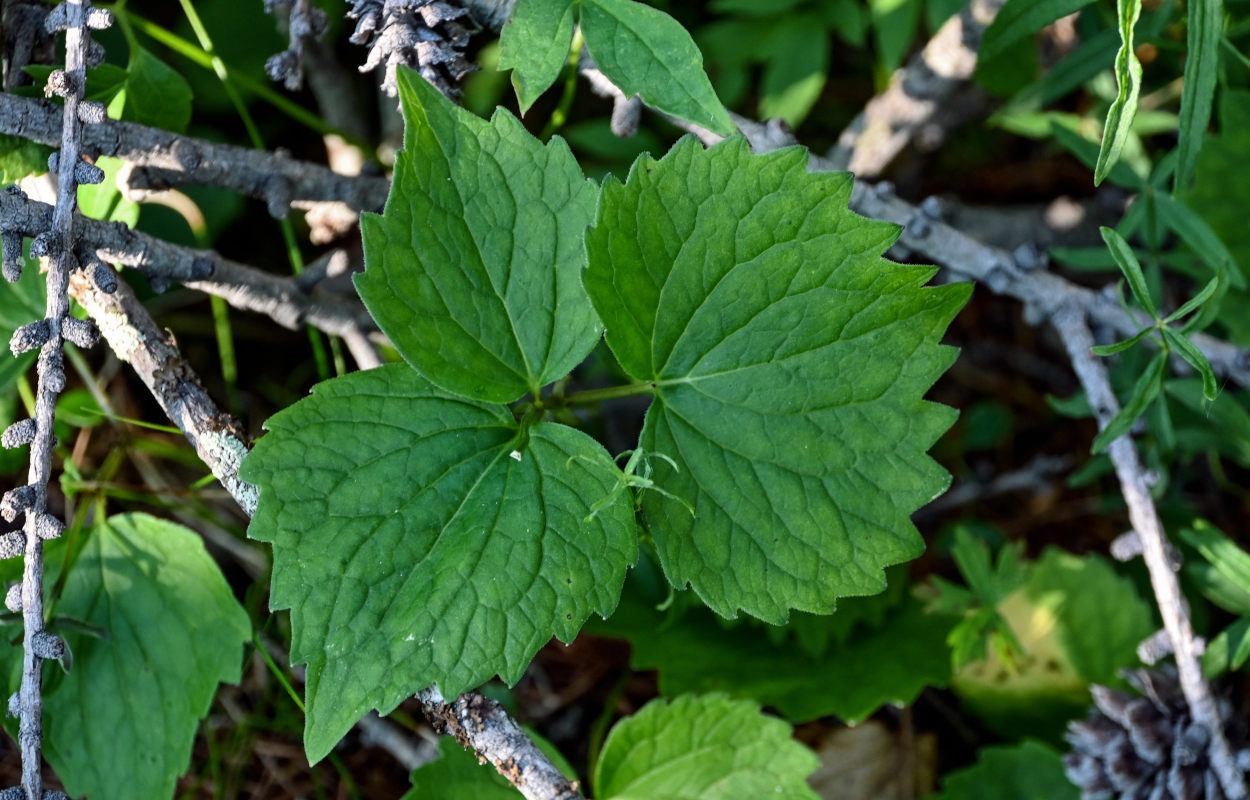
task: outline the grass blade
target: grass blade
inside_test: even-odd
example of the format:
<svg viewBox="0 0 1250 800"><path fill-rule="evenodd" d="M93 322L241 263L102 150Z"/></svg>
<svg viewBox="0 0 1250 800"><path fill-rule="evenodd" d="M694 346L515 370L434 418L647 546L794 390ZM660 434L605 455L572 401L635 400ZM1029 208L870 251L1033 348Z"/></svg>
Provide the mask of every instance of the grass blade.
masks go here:
<svg viewBox="0 0 1250 800"><path fill-rule="evenodd" d="M1178 192L1189 183L1209 123L1218 70L1220 44L1224 19L1223 0L1191 0L1188 4L1188 52L1184 69L1184 80L1181 103L1178 150L1179 154L1175 177L1174 188Z"/></svg>
<svg viewBox="0 0 1250 800"><path fill-rule="evenodd" d="M1134 297L1153 318L1158 319L1158 312L1149 291L1141 266L1131 248L1122 236L1112 228L1101 227L1100 232L1117 264L1127 280Z"/></svg>
<svg viewBox="0 0 1250 800"><path fill-rule="evenodd" d="M1109 110L1104 129L1103 140L1095 170L1095 186L1100 185L1117 162L1128 137L1137 108L1141 85L1142 67L1134 52L1133 29L1141 14L1141 0L1117 0L1117 14L1121 38L1121 46L1116 57L1115 72L1118 89L1117 98Z"/></svg>

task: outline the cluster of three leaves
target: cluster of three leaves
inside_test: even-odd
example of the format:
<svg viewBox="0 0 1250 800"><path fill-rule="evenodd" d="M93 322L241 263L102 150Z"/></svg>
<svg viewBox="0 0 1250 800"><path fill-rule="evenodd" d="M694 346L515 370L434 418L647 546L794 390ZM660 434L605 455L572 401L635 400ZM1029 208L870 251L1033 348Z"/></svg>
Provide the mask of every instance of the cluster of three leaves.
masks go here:
<svg viewBox="0 0 1250 800"><path fill-rule="evenodd" d="M801 150L752 157L738 140L707 151L686 139L661 161L641 158L625 184L610 180L597 192L559 139L543 146L504 111L487 123L455 107L410 73L399 80L407 130L385 214L363 221L367 268L357 281L363 300L407 362L334 379L274 418L241 473L262 488L250 535L275 545L272 606L293 609L292 660L308 663L306 748L317 760L372 706L385 713L425 684L455 695L497 674L512 683L552 634L568 642L591 613L611 614L638 546L634 504L616 491L622 476L605 449L584 433L554 422L521 422L505 405L566 375L591 351L606 324L608 345L626 371L654 396L639 447L668 457L654 461L656 492L644 492L639 501L668 581L693 588L713 610L783 622L791 607L828 614L838 597L881 590L883 566L915 557L923 546L907 515L946 487L947 476L924 452L953 420L953 412L921 398L954 355L936 341L968 294L968 286L923 287L933 270L891 264L880 257L897 230L848 212L849 175L807 174Z"/></svg>

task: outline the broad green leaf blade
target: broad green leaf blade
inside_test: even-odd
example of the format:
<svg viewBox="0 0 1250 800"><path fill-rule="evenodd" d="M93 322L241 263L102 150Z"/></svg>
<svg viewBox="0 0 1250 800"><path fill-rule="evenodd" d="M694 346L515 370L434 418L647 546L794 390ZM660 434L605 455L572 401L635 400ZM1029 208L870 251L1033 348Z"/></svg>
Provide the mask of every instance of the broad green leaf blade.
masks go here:
<svg viewBox="0 0 1250 800"><path fill-rule="evenodd" d="M68 578L55 612L109 632L107 640L64 627L59 630L74 653L74 668L44 701L45 753L71 796L133 800L173 797L177 777L187 770L198 722L207 712L219 682L237 682L241 675L244 643L251 638L250 622L197 534L179 525L139 513L112 517L92 531Z"/></svg>
<svg viewBox="0 0 1250 800"><path fill-rule="evenodd" d="M842 643L826 643L822 653L815 656L801 638L796 643L774 641L773 630L742 624L727 630L723 622L706 610L688 611L675 621L654 610L656 602L645 603L628 589L617 612L605 622L592 623L595 634L627 638L632 644L631 666L639 670L658 670L660 693L666 697L717 691L772 707L797 724L832 715L852 725L867 718L886 704L911 704L927 686L946 686L951 674L951 660L946 638L956 619L948 615L925 613L920 602L910 597L883 615L878 624L857 629ZM835 625L844 608L873 603L877 597L843 599L833 616L797 617L812 627ZM796 629L796 638L812 635Z"/></svg>
<svg viewBox="0 0 1250 800"><path fill-rule="evenodd" d="M686 695L670 702L657 698L631 717L620 720L608 735L594 773L595 796L604 800L752 800L768 797L783 800L817 800L817 795L805 784L805 778L820 764L814 752L792 739L790 726L778 719L764 716L756 704L714 694L702 696Z"/></svg>
<svg viewBox="0 0 1250 800"><path fill-rule="evenodd" d="M593 349L602 329L581 284L582 236L593 215L596 189L584 176L562 138L543 146L509 113L499 110L488 123L451 103L415 73L401 69L398 84L406 123L405 146L397 161L391 192L383 215L366 215L362 221L366 267L355 283L369 311L408 363L442 388L467 397L494 402L509 402L565 375Z"/></svg>
<svg viewBox="0 0 1250 800"><path fill-rule="evenodd" d="M1022 39L1035 33L1051 23L1088 5L1093 0L1007 0L984 32L977 60L986 61L1003 52Z"/></svg>
<svg viewBox="0 0 1250 800"><path fill-rule="evenodd" d="M260 503L248 533L275 547L271 607L292 609L292 663L308 663L305 746L312 761L320 760L370 707L386 713L420 688L436 682L446 695L455 696L498 674L510 684L518 680L534 653L554 635L569 642L592 611L606 616L615 607L627 566L636 555L636 524L627 491L614 493L621 475L602 446L577 430L547 422L522 432L504 407L459 398L438 390L405 365L399 363L319 383L313 394L268 420L268 433L245 460L240 475L261 488ZM613 496L588 522L592 504Z"/></svg>
<svg viewBox="0 0 1250 800"><path fill-rule="evenodd" d="M1184 335L1165 326L1162 330L1165 339L1199 374L1202 380L1204 397L1208 400L1214 400L1218 393L1218 385L1212 368L1206 356Z"/></svg>
<svg viewBox="0 0 1250 800"><path fill-rule="evenodd" d="M146 50L132 44L127 70L126 90L128 97L122 118L146 125L180 133L185 131L191 117L193 96L191 88L183 76Z"/></svg>
<svg viewBox="0 0 1250 800"><path fill-rule="evenodd" d="M1174 177L1174 187L1178 192L1189 184L1209 124L1219 65L1219 54L1224 22L1224 0L1192 0L1187 4L1188 16L1188 51L1183 73L1184 77L1181 101L1177 167Z"/></svg>
<svg viewBox="0 0 1250 800"><path fill-rule="evenodd" d="M896 237L897 227L857 217L846 208L852 182L848 174L806 173L807 152L795 148L755 157L739 139L705 151L688 137L659 162L644 157L635 164L626 183L605 183L596 227L587 234L586 287L607 328L608 343L628 373L657 386L640 441L644 450L673 458L678 468L655 461L658 486L694 508L693 519L682 504L656 492L642 492L641 500L665 574L675 587L690 584L707 604L726 617L741 609L770 622L783 622L790 608L827 614L838 596L878 593L884 586L881 568L916 557L924 546L908 515L943 490L949 478L924 452L953 421L952 410L922 400L922 395L953 359L954 352L937 340L969 294L970 286L923 287L932 269L894 265L879 256Z"/></svg>
<svg viewBox="0 0 1250 800"><path fill-rule="evenodd" d="M1143 329L1133 336L1127 339L1111 345L1105 345L1095 346L1091 348L1091 352L1099 356L1107 356L1114 355L1129 349L1138 342L1157 329L1154 325Z"/></svg>
<svg viewBox="0 0 1250 800"><path fill-rule="evenodd" d="M499 66L501 70L512 69L512 79L522 114L526 113L539 96L551 86L568 60L574 32L574 0L518 0L501 32Z"/></svg>
<svg viewBox="0 0 1250 800"><path fill-rule="evenodd" d="M475 753L459 744L451 736L440 737L438 747L440 755L435 761L417 768L412 774L413 787L400 800L518 800L518 791L492 765L480 763ZM577 780L576 773L551 743L527 728L526 732L545 755L571 780Z"/></svg>
<svg viewBox="0 0 1250 800"><path fill-rule="evenodd" d="M1091 449L1092 453L1097 454L1106 450L1114 440L1127 433L1133 424L1160 393L1167 361L1167 351L1159 350L1135 384L1129 399L1103 430L1095 437Z"/></svg>
<svg viewBox="0 0 1250 800"><path fill-rule="evenodd" d="M1115 73L1118 90L1117 98L1109 110L1105 124L1102 143L1095 169L1095 186L1101 184L1117 161L1128 138L1137 109L1141 83L1142 66L1135 54L1133 39L1133 29L1141 14L1141 0L1117 0L1117 16L1122 44L1115 60Z"/></svg>
<svg viewBox="0 0 1250 800"><path fill-rule="evenodd" d="M728 137L735 132L734 125L704 72L702 55L687 31L669 15L634 0L582 0L580 22L587 48L601 72L628 96L639 94L649 106Z"/></svg>
<svg viewBox="0 0 1250 800"><path fill-rule="evenodd" d="M932 800L1079 800L1081 793L1066 777L1061 756L1048 746L1031 740L1027 740L1018 745L987 747L980 750L978 762L972 766L952 773L944 779L941 793Z"/></svg>
<svg viewBox="0 0 1250 800"><path fill-rule="evenodd" d="M1139 262L1131 248L1122 236L1112 228L1101 227L1100 231L1103 238L1121 271L1127 280L1134 297L1153 318L1158 319L1158 313Z"/></svg>

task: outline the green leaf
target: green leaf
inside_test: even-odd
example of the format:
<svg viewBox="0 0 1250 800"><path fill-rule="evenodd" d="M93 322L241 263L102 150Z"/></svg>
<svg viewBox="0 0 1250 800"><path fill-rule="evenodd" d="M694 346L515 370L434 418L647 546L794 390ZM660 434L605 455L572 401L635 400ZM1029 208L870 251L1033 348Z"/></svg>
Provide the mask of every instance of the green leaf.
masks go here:
<svg viewBox="0 0 1250 800"><path fill-rule="evenodd" d="M1246 272L1250 269L1250 225L1246 225L1245 209L1250 207L1250 181L1229 181L1225 176L1238 173L1250 157L1250 93L1245 90L1223 89L1220 98L1220 134L1208 137L1197 157L1194 180L1179 198L1185 206L1200 215L1221 242L1225 243L1237 266L1230 277L1245 281Z"/></svg>
<svg viewBox="0 0 1250 800"><path fill-rule="evenodd" d="M1250 657L1250 617L1243 616L1231 624L1211 640L1203 654L1203 669L1208 677L1216 677L1230 670L1239 669Z"/></svg>
<svg viewBox="0 0 1250 800"><path fill-rule="evenodd" d="M479 763L477 756L450 737L444 736L439 739L439 757L434 761L418 768L412 772L412 788L400 800L518 800L518 791L492 765ZM538 747L570 780L576 780L576 774L550 742L526 728L526 732Z"/></svg>
<svg viewBox="0 0 1250 800"><path fill-rule="evenodd" d="M616 613L607 621L594 623L594 633L630 639L632 646L631 666L639 670L658 670L660 694L671 698L685 693L724 692L774 708L796 724L831 715L851 724L864 720L885 704L911 704L927 686L945 686L952 672L946 637L956 619L944 614L927 614L918 600L907 596L900 605L886 611L877 624L859 627L842 641L827 642L818 655L800 637L811 634L795 629L797 642L777 641L773 630L746 623L727 629L725 623L705 609L689 610L678 618L655 611L656 597L644 595L631 582ZM832 615L806 619L801 625L835 627L844 608L853 609L856 604L872 605L877 598L850 598L839 602L839 610Z"/></svg>
<svg viewBox="0 0 1250 800"><path fill-rule="evenodd" d="M501 110L488 122L458 108L414 72L401 69L398 84L406 124L404 149L398 157L391 192L383 215L366 215L362 220L366 267L355 283L367 308L407 362L443 389L482 401L509 402L565 375L591 351L602 329L581 285L582 233L591 220L596 194L561 138L543 146L510 114Z"/></svg>
<svg viewBox="0 0 1250 800"><path fill-rule="evenodd" d="M141 211L138 203L124 197L118 183L118 175L126 163L122 159L101 155L94 163L104 171L104 180L98 184L80 184L77 191L79 210L86 216L108 221L121 222L132 227L137 223ZM107 107L109 119L121 119L131 94L124 87L114 93Z"/></svg>
<svg viewBox="0 0 1250 800"><path fill-rule="evenodd" d="M763 715L756 704L714 695L684 696L670 702L657 698L631 717L621 720L609 733L594 772L595 796L604 800L750 800L767 797L788 800L817 800L817 796L806 784L804 779L820 765L816 754L792 738L790 726L780 720Z"/></svg>
<svg viewBox="0 0 1250 800"><path fill-rule="evenodd" d="M23 138L0 133L0 184L6 185L13 184L29 176L42 174L47 171L47 162L52 149Z"/></svg>
<svg viewBox="0 0 1250 800"><path fill-rule="evenodd" d="M1199 519L1194 521L1193 526L1181 529L1181 536L1187 543L1196 548L1215 569L1239 589L1250 592L1250 555L1239 547L1221 531L1207 521Z"/></svg>
<svg viewBox="0 0 1250 800"><path fill-rule="evenodd" d="M1079 800L1081 793L1066 777L1060 754L1047 746L1032 740L1027 740L1018 745L981 748L977 764L947 775L943 781L942 791L931 800Z"/></svg>
<svg viewBox="0 0 1250 800"><path fill-rule="evenodd" d="M1099 356L1107 356L1114 355L1129 349L1138 342L1157 329L1157 326L1150 326L1140 331L1131 337L1111 345L1101 345L1092 347L1091 352Z"/></svg>
<svg viewBox="0 0 1250 800"><path fill-rule="evenodd" d="M1167 362L1167 351L1159 350L1133 387L1131 396L1120 411L1097 436L1093 441L1091 452L1097 454L1107 449L1114 440L1127 433L1134 423L1158 395L1162 388L1164 374Z"/></svg>
<svg viewBox="0 0 1250 800"><path fill-rule="evenodd" d="M109 632L105 639L61 625L59 631L74 653L75 667L44 701L45 754L71 795L105 798L172 798L176 780L187 768L199 719L207 713L218 683L240 680L244 643L251 638L250 622L198 535L182 526L141 514L114 516L93 529L70 574L55 612Z"/></svg>
<svg viewBox="0 0 1250 800"><path fill-rule="evenodd" d="M1036 33L1049 24L1088 5L1093 0L1007 0L985 31L978 54L978 61L988 60L1003 52L1024 38Z"/></svg>
<svg viewBox="0 0 1250 800"><path fill-rule="evenodd" d="M1115 60L1115 71L1118 94L1108 113L1104 129L1102 144L1095 169L1095 186L1101 184L1119 158L1130 133L1133 119L1136 114L1141 83L1142 67L1134 51L1133 29L1141 14L1142 0L1117 0L1117 16L1122 44Z"/></svg>
<svg viewBox="0 0 1250 800"><path fill-rule="evenodd" d="M901 66L916 37L920 16L921 5L919 0L868 0L868 5L880 68L887 77Z"/></svg>
<svg viewBox="0 0 1250 800"><path fill-rule="evenodd" d="M1125 277L1135 298L1153 318L1158 319L1157 309L1152 298L1140 265L1132 249L1121 235L1112 228L1100 227L1101 234L1122 273Z"/></svg>
<svg viewBox="0 0 1250 800"><path fill-rule="evenodd" d="M1250 415L1235 392L1222 392L1212 401L1205 400L1201 378L1170 379L1165 386L1165 392L1193 414L1194 423L1186 428L1183 439L1188 453L1217 452L1243 466L1250 467ZM1250 614L1250 605L1244 613Z"/></svg>
<svg viewBox="0 0 1250 800"><path fill-rule="evenodd" d="M879 256L898 234L895 226L858 217L847 210L850 175L806 172L807 152L794 148L754 157L739 138L705 151L689 137L658 162L645 156L635 163L627 183L605 183L596 227L587 234L586 288L607 326L607 342L629 375L656 386L639 444L647 451L667 455L678 467L656 462L656 484L695 508L693 519L682 504L653 491L640 497L665 573L674 586L692 585L702 600L725 617L741 609L768 621L781 622L790 608L826 614L839 596L876 593L883 588L882 568L917 556L924 546L908 515L946 488L949 478L924 452L954 422L952 410L923 400L922 395L954 358L937 340L970 293L969 285L925 287L931 268L894 265Z"/></svg>
<svg viewBox="0 0 1250 800"><path fill-rule="evenodd" d="M33 351L14 358L7 346L17 328L43 318L46 312L46 281L40 273L37 261L25 258L22 275L18 282L12 284L0 279L0 346L4 347L0 354L0 394L7 393L34 362L37 354Z"/></svg>
<svg viewBox="0 0 1250 800"><path fill-rule="evenodd" d="M702 55L686 30L669 15L634 0L581 0L580 22L587 48L603 74L628 96L639 94L647 105L725 136L734 134L735 128L725 108L718 99L703 69Z"/></svg>
<svg viewBox="0 0 1250 800"><path fill-rule="evenodd" d="M522 114L526 113L539 96L554 83L569 58L574 31L574 0L518 0L500 34L499 70L512 70L512 82L516 92Z"/></svg>
<svg viewBox="0 0 1250 800"><path fill-rule="evenodd" d="M1100 154L1100 146L1062 124L1052 116L1052 123L1050 131L1058 143L1070 151L1081 161L1092 169L1096 167ZM1114 184L1136 191L1142 191L1146 186L1146 181L1125 163L1117 162L1110 167L1109 177ZM1132 214L1139 206L1140 198L1138 203L1134 203L1127 213ZM1119 227L1123 230L1123 224Z"/></svg>
<svg viewBox="0 0 1250 800"><path fill-rule="evenodd" d="M305 745L311 761L319 761L370 707L387 713L419 689L434 682L451 697L498 675L512 684L552 634L570 642L592 610L604 616L615 608L627 566L635 558L637 533L628 492L617 491L621 474L602 447L580 431L549 422L520 429L507 408L446 395L401 363L336 378L318 385L313 394L269 419L268 430L244 462L240 475L261 488L260 503L248 534L275 547L271 606L292 609L292 663L308 663ZM591 520L591 506L610 498Z"/></svg>
<svg viewBox="0 0 1250 800"><path fill-rule="evenodd" d="M136 45L132 45L127 70L128 75L125 88L128 96L123 118L138 123L179 133L185 132L192 113L192 90L183 76L146 50Z"/></svg>
<svg viewBox="0 0 1250 800"><path fill-rule="evenodd" d="M1166 341L1198 372L1202 379L1204 397L1208 400L1214 400L1218 393L1218 385L1212 367L1204 354L1184 335L1168 327L1163 327L1162 332Z"/></svg>
<svg viewBox="0 0 1250 800"><path fill-rule="evenodd" d="M1202 217L1189 208L1185 204L1162 192L1157 192L1153 196L1158 208L1160 216L1173 231L1205 262L1217 272L1227 267L1232 284L1242 289L1246 286L1244 277L1237 267L1232 254L1221 239Z"/></svg>
<svg viewBox="0 0 1250 800"><path fill-rule="evenodd" d="M806 117L818 99L825 85L829 64L830 45L828 32L813 15L796 14L782 19L769 35L767 48L769 57L761 79L759 111L762 118L780 118L796 128Z"/></svg>
<svg viewBox="0 0 1250 800"><path fill-rule="evenodd" d="M1221 271L1221 275L1211 279L1201 290L1171 314L1166 317L1162 322L1169 323L1180 319L1196 310L1214 296L1220 288L1223 271Z"/></svg>
<svg viewBox="0 0 1250 800"><path fill-rule="evenodd" d="M1183 72L1184 78L1181 102L1178 150L1179 154L1174 180L1174 186L1177 192L1189 184L1209 124L1219 65L1219 54L1224 22L1224 0L1191 0L1188 4L1188 50Z"/></svg>

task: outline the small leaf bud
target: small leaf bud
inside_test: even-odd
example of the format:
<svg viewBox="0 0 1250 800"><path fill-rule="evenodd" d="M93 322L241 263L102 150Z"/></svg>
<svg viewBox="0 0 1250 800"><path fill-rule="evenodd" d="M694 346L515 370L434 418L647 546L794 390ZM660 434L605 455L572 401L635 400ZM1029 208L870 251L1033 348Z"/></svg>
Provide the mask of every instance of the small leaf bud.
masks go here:
<svg viewBox="0 0 1250 800"><path fill-rule="evenodd" d="M14 449L26 445L33 441L37 431L37 425L34 419L28 418L11 424L0 437L0 445L7 449Z"/></svg>
<svg viewBox="0 0 1250 800"><path fill-rule="evenodd" d="M49 340L51 331L48 321L44 319L29 323L18 328L12 336L10 343L10 349L15 356L40 347Z"/></svg>
<svg viewBox="0 0 1250 800"><path fill-rule="evenodd" d="M34 484L27 484L7 491L0 500L0 515L7 521L12 522L18 514L24 512L34 504L37 498L37 492Z"/></svg>
<svg viewBox="0 0 1250 800"><path fill-rule="evenodd" d="M62 536L66 528L65 524L53 515L46 513L40 513L35 520L35 532L38 538L43 541L47 541L59 538Z"/></svg>
<svg viewBox="0 0 1250 800"><path fill-rule="evenodd" d="M99 342L99 331L94 322L89 319L80 319L71 316L67 316L62 319L62 333L65 338L82 349L89 349Z"/></svg>
<svg viewBox="0 0 1250 800"><path fill-rule="evenodd" d="M60 637L46 631L39 631L32 635L31 640L32 650L34 654L46 660L56 660L62 658L66 651L65 643Z"/></svg>
<svg viewBox="0 0 1250 800"><path fill-rule="evenodd" d="M13 283L20 279L23 265L22 252L22 236L16 232L0 233L0 253L2 253L3 275L6 281Z"/></svg>
<svg viewBox="0 0 1250 800"><path fill-rule="evenodd" d="M105 172L99 167L84 161L79 161L75 166L74 175L76 182L83 185L94 185L102 183L105 179Z"/></svg>
<svg viewBox="0 0 1250 800"><path fill-rule="evenodd" d="M40 377L41 388L45 387L55 394L61 393L65 386L65 375L60 347L44 347L41 351L37 363L37 370Z"/></svg>
<svg viewBox="0 0 1250 800"><path fill-rule="evenodd" d="M19 531L14 531L0 536L0 559L7 559L19 556L23 554L25 549L25 537L23 533Z"/></svg>
<svg viewBox="0 0 1250 800"><path fill-rule="evenodd" d="M5 603L6 608L12 612L20 612L22 608L22 587L20 583L14 583L8 587L6 592Z"/></svg>

